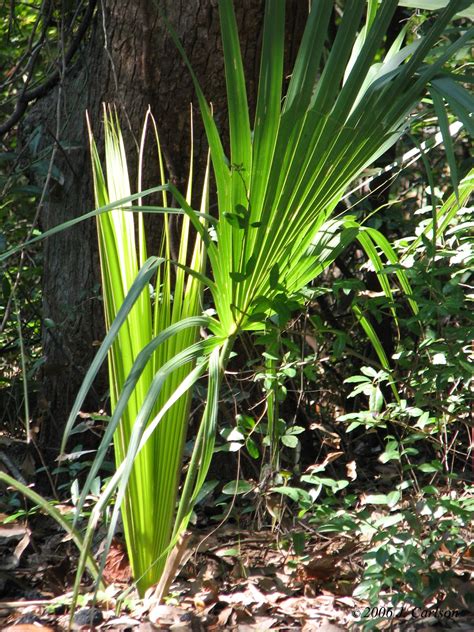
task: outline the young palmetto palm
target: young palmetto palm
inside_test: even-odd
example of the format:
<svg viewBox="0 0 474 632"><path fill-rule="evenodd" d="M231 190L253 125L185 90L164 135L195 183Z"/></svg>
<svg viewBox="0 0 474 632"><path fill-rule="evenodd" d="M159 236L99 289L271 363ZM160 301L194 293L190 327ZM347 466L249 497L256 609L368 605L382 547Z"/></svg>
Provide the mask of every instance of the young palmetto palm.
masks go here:
<svg viewBox="0 0 474 632"><path fill-rule="evenodd" d="M142 590L159 578L165 556L188 521L192 507L206 476L213 450L219 388L234 341L242 331L263 329L268 319L284 312L286 300L318 275L354 238L360 241L378 273L383 272L383 258L394 264L397 258L386 239L377 230L361 225L351 216L331 217L349 184L397 141L410 122L410 115L430 82L438 92L449 83L450 89L442 96L463 115L470 98L452 76L442 78L443 65L473 34L467 30L454 42L439 40L454 13L467 3L453 0L424 35L403 47L404 30L380 61L375 61L397 6L397 0L369 1L364 25L365 0L347 1L332 48L327 56L324 49L333 3L323 0L313 0L286 96L282 100L285 0L266 1L258 96L254 124L250 124L243 68L232 0L219 0L228 99L230 155L226 157L211 111L175 34L174 39L191 71L208 139L217 190L218 216L213 221L213 238L202 218L173 186L167 185L206 247L212 279L201 276L200 257L187 283L206 283L210 289L217 316L184 318L199 313L195 298L171 316L152 315L148 295L139 294L155 270L167 260L145 260L144 244L139 227L138 259L124 284L118 288L114 312L106 308L110 331L84 386L90 384L98 365L112 345L120 325L130 318L149 330L144 339L128 325L127 334L118 334L116 348L132 349L121 367L114 350L111 357L114 412L95 467L104 455L112 432L117 432L118 468L93 515L85 541L91 543L93 528L101 509L117 488L115 520L121 499L135 577ZM208 396L172 529L177 480L168 470L180 471L184 429L173 435L173 404L182 406L180 420L188 409L182 396L206 369L208 373ZM154 507L154 522L165 522L153 533L146 510L133 499L142 492ZM196 324L205 324L213 335L195 343ZM398 270L398 281L416 311L405 274ZM380 284L387 295L392 296L388 276L380 273ZM105 292L115 293L114 278L104 277ZM369 337L378 343L370 325L358 314ZM116 190L115 198L132 199L128 190ZM99 239L106 241L109 220L105 220ZM173 294L183 297L179 274ZM163 295L169 302L170 284L165 281ZM71 424L81 402L83 390L71 415ZM379 356L384 366L389 363L379 346ZM98 196L98 204L103 208L109 198ZM92 480L90 476L82 494L83 499ZM132 237L129 229L119 240ZM184 273L185 255L179 263Z"/></svg>
<svg viewBox="0 0 474 632"><path fill-rule="evenodd" d="M190 395L190 390L178 398L140 454L136 456L129 474L128 485L123 495L122 515L133 574L140 588L149 586L160 578L166 559L162 554L169 544L180 473L181 458L189 414ZM171 268L169 221L166 213L163 219L162 257L157 263L154 296L146 289L138 295L115 339L109 352L110 393L112 410L116 411L126 381L140 352L162 332L174 325L201 313L202 281L186 272L185 268L190 251L190 270L199 274L205 263L203 243L199 235L192 242L186 215L182 222L178 257L174 273ZM127 212L124 206L98 216L98 231L106 324L109 331L141 268L147 265L146 239L142 212L135 213ZM151 354L124 407L113 436L117 466L125 461L136 421L153 379L161 367L197 340L198 323L192 324L164 340ZM106 163L104 176L95 143L90 130L95 196L98 207L132 196L125 150L116 114L106 110L104 114ZM151 412L156 414L194 366L192 360L174 370L172 377L165 380ZM153 124L157 143L160 180L165 180L157 128L149 112L145 122L140 150L138 192L141 188L144 143L148 122ZM202 194L202 210L206 209L208 180L207 171ZM190 201L192 192L192 160L186 198ZM167 192L162 190L163 207L168 207ZM93 466L86 488L97 470ZM139 199L139 208L146 209Z"/></svg>

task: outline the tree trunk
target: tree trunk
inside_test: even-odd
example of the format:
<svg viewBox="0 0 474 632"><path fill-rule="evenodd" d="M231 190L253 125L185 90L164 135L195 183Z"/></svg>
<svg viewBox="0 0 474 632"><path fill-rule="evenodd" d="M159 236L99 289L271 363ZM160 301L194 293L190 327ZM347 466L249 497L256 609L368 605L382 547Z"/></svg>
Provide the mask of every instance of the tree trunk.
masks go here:
<svg viewBox="0 0 474 632"><path fill-rule="evenodd" d="M56 89L36 105L24 124L23 136L34 130L41 131L40 149L56 152L53 179L41 217L43 231L94 208L85 114L88 109L96 139L101 137L101 112L103 102L115 103L118 109L128 154L131 158L130 170L133 183L136 175L136 148L146 110L149 105L157 121L170 179L179 185L185 181L189 164L189 106L195 99L191 78L167 32L163 19L149 0L104 0L99 6L90 35L75 66ZM44 362L43 368L44 402L48 421L41 429L42 445L57 446L72 403L104 331L100 294L100 283L95 220L89 220L46 240L44 250L44 316L49 326L43 326ZM227 118L217 0L165 0L160 4L181 40L208 99L212 102L217 123L224 132ZM256 96L264 3L260 0L241 0L235 2L251 108ZM288 56L291 63L307 12L306 3L290 0L288 4ZM203 170L207 149L198 112L195 107L195 158ZM158 182L155 147L149 142L145 185ZM98 410L105 388L103 376L87 403L87 410Z"/></svg>

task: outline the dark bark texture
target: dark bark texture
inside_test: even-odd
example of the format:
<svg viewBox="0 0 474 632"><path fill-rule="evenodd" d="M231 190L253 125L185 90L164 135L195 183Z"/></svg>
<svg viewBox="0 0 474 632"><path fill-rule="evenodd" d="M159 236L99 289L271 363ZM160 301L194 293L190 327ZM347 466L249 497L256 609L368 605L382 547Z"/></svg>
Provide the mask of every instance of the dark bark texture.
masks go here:
<svg viewBox="0 0 474 632"><path fill-rule="evenodd" d="M39 132L41 141L37 151L55 152L55 169L40 220L43 231L94 208L85 114L88 109L96 139L101 137L101 112L103 103L114 103L118 109L129 157L132 182L135 178L138 139L148 105L157 120L170 179L180 186L186 179L189 166L190 105L195 99L191 78L167 33L165 24L154 3L148 0L101 0L91 28L68 74L48 96L37 102L23 125L22 136L26 139ZM46 240L44 248L44 317L53 321L54 327L44 328L43 405L46 413L41 431L42 445L57 446L69 410L103 333L103 325L95 221L89 220ZM225 136L226 127L225 86L217 0L162 0L160 6L178 33L207 97L213 104L216 119ZM251 110L256 97L264 3L260 0L240 0L235 3ZM307 12L307 4L298 0L287 1L288 43L288 69L294 56ZM207 149L198 111L194 108L195 131L194 144L198 188ZM146 157L145 185L157 184L156 149L150 142ZM106 380L102 377L87 403L87 410L97 410L106 388ZM160 223L153 219L151 245L156 246Z"/></svg>

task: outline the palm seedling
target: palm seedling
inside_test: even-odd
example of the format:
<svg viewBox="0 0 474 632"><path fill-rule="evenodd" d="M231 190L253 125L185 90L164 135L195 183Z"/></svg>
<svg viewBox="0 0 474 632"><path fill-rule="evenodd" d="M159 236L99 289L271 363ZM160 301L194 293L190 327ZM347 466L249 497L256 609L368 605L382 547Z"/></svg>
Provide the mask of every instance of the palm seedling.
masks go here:
<svg viewBox="0 0 474 632"><path fill-rule="evenodd" d="M182 221L178 258L173 272L171 262L169 213L163 214L163 240L161 258L147 260L143 211L147 209L139 197L138 207L142 212L131 213L131 202L98 216L97 220L106 324L109 331L121 307L127 306L127 296L141 269L156 273L153 289L146 288L138 293L135 304L131 305L109 351L109 379L112 411L120 410L109 427L108 440L112 427L117 467L124 463L131 443L133 430L153 379L161 367L195 342L200 321L191 319L202 312L201 302L202 284L198 277L206 259L203 244L199 235L191 238L187 216ZM140 589L156 582L161 576L166 559L162 552L169 546L190 403L190 390L175 401L148 442L134 460L128 474L128 484L123 494L122 517L132 570ZM105 172L103 170L91 131L90 136L96 204L101 207L132 196L125 149L116 113L105 109ZM162 332L177 324L178 335L167 335L153 350L123 409L118 403L128 377L141 351ZM160 393L148 414L157 414L194 365L192 358L174 370L172 378L163 381ZM164 181L164 170L158 134L154 120L148 112L145 123L140 150L138 193L141 189L144 141L149 121L153 124L158 150L159 178ZM202 192L202 211L207 207L208 170ZM186 199L191 200L192 162ZM168 208L167 192L162 189L163 207ZM96 474L97 468L93 466L88 480ZM186 272L189 257L189 269L198 276Z"/></svg>
<svg viewBox="0 0 474 632"><path fill-rule="evenodd" d="M113 415L82 495L82 503L113 433L118 465L91 518L84 542L89 545L101 508L117 492L112 528L121 506L133 572L141 592L159 579L168 553L187 523L212 458L220 384L235 340L242 332L264 330L270 320L284 320L289 299L326 268L351 241L358 239L372 261L384 292L391 298L391 286L384 272L384 260L396 264L396 256L385 236L348 215L333 217L337 206L350 183L400 138L428 85L443 96L436 103L442 109L445 99L468 127L471 123L466 103L471 99L451 75L443 77L443 64L472 37L471 29L452 41L441 37L456 11L467 5L460 0L450 2L426 33L404 46L405 28L380 61L376 61L399 1L369 2L367 13L365 0L347 1L331 51L324 50L333 4L325 0L314 0L286 94L282 99L285 0L266 1L258 95L254 123L250 123L243 68L232 0L219 0L227 88L230 152L227 156L211 111L176 35L172 35L192 74L209 144L216 185L218 212L216 219L192 209L189 196L184 196L171 185L157 187L172 193L180 208L166 210L167 199L159 211L184 213L183 236L191 223L197 236L190 265L186 255L190 237L184 235L173 289L171 285L169 254L165 249L161 258L147 259L141 215L135 220L126 205L147 193L131 196L127 181L123 146L112 116L107 118L107 184L93 147L96 194L100 212L99 230L108 333L78 397L68 425L69 431L84 395L101 361L110 350L110 374ZM175 505L191 387L206 370L208 375L207 399L176 512ZM217 317L200 316L200 283L208 285ZM403 269L397 270L398 283L416 310ZM207 327L213 334L203 341L196 338L198 325ZM357 316L375 344L378 340L361 313ZM157 274L154 303L149 295L148 282ZM111 215L101 215L111 201L120 199ZM204 278L203 249L207 252L210 274ZM378 344L379 359L386 368L389 362ZM204 220L212 222L212 233Z"/></svg>

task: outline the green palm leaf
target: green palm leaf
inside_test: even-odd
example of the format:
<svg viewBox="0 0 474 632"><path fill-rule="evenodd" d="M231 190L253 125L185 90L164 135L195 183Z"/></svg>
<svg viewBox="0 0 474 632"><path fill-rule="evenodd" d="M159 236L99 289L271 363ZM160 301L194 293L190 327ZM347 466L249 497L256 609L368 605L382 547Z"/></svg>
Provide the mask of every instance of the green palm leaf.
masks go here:
<svg viewBox="0 0 474 632"><path fill-rule="evenodd" d="M161 258L147 260L146 243L142 212L130 213L120 207L98 216L98 230L105 312L108 334L85 380L67 427L69 431L84 395L106 353L109 358L109 378L113 415L96 460L82 492L80 502L84 502L93 477L105 455L108 443L113 433L117 467L125 466L121 480L116 482L118 493L117 511L121 507L126 539L133 573L141 592L159 579L166 560L164 553L170 545L184 442L190 406L191 387L204 368L193 369L197 357L205 355L208 343L193 351L199 326L210 324L208 319L193 319L201 310L202 274L205 262L203 214L206 215L209 177L206 173L202 195L201 214L189 208L192 184L188 185L186 213L182 221L181 238L178 260L174 272L170 257L168 217L164 215L164 235ZM113 111L105 110L105 166L103 170L92 136L91 146L96 204L102 208L115 200L131 198L126 155L117 118ZM163 210L168 207L161 152L156 126L148 112L145 125L154 125L162 184ZM138 443L151 419L158 415L160 422L138 452ZM149 293L149 283L154 272L156 277L154 299ZM196 237L190 235L191 221L199 229ZM143 150L141 146L139 171L141 179ZM178 385L187 385L176 398ZM187 263L191 249L191 264Z"/></svg>
<svg viewBox="0 0 474 632"><path fill-rule="evenodd" d="M330 3L316 0L312 6L285 100L281 103L284 1L267 2L266 6L258 100L253 136L250 135L244 78L232 1L223 0L219 5L223 35L230 124L230 157L226 159L208 108L195 78L216 176L219 206L217 245L209 254L215 282L212 292L223 334L233 335L236 331L258 327L251 316L260 310L263 299L267 307L283 288L288 294L297 291L308 281L308 270L316 271L314 261L309 268L308 251L327 221L350 183L369 165L394 144L406 128L409 114L424 93L427 83L435 76L445 59L464 43L469 35L465 33L446 50L441 48L437 58L435 45L439 36L462 3L451 2L424 37L404 49L403 37L399 37L381 64L374 61L398 4L397 0L385 0L376 11L373 4L362 38L357 34L365 6L364 0L348 2L326 65L321 69L321 54L331 11ZM372 240L392 263L394 255L385 239L361 228L359 236L381 268L382 264ZM400 272L400 283L405 292L409 292L407 281ZM426 66L424 59L428 52L434 56L434 63ZM388 281L381 274L381 282L385 292L390 293Z"/></svg>

